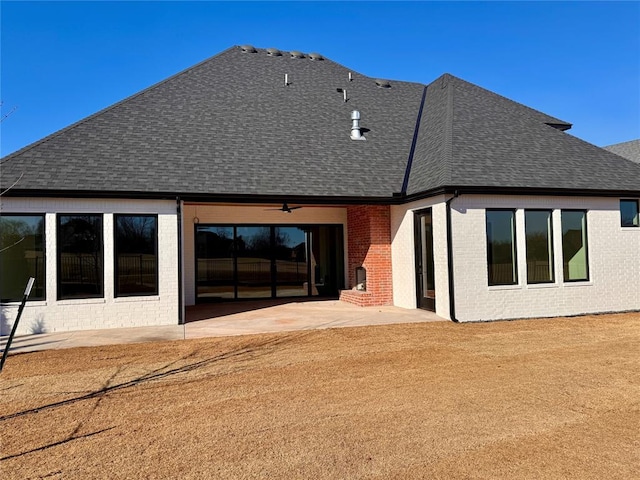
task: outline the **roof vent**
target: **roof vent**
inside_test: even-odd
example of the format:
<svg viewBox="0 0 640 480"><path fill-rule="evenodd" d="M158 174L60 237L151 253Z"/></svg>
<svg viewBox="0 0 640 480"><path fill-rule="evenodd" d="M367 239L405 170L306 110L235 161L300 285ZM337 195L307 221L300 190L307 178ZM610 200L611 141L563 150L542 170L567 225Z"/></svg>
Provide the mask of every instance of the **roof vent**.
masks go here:
<svg viewBox="0 0 640 480"><path fill-rule="evenodd" d="M300 59L305 57L303 53L299 51L291 51L290 54L292 58L298 58Z"/></svg>
<svg viewBox="0 0 640 480"><path fill-rule="evenodd" d="M274 48L267 48L266 51L269 56L281 56L282 54L278 49Z"/></svg>
<svg viewBox="0 0 640 480"><path fill-rule="evenodd" d="M249 45L244 45L240 46L242 52L245 53L257 53L257 51L253 46Z"/></svg>
<svg viewBox="0 0 640 480"><path fill-rule="evenodd" d="M307 56L312 60L320 61L324 60L324 58L321 54L317 53L311 53Z"/></svg>
<svg viewBox="0 0 640 480"><path fill-rule="evenodd" d="M380 79L376 79L375 82L376 86L377 86L380 88L391 88L391 85L389 81L387 80Z"/></svg>
<svg viewBox="0 0 640 480"><path fill-rule="evenodd" d="M360 124L359 124L361 116L359 111L353 110L351 115L352 125L351 130L351 134L350 138L353 140L365 140L367 139L363 136L361 134Z"/></svg>

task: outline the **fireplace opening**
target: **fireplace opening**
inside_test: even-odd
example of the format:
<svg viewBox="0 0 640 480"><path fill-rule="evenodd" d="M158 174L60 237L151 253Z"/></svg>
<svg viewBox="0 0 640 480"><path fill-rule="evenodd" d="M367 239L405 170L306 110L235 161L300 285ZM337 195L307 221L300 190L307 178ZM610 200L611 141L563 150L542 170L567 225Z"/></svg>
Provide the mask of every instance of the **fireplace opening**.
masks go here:
<svg viewBox="0 0 640 480"><path fill-rule="evenodd" d="M361 266L356 268L355 272L356 276L356 282L355 289L359 291L366 291L366 269Z"/></svg>

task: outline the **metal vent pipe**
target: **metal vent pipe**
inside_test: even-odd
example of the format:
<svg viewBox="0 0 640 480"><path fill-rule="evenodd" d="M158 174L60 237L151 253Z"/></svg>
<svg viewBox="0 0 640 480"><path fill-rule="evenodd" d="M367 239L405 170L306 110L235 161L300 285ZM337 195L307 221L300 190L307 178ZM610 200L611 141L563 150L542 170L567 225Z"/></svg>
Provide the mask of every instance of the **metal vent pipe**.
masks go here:
<svg viewBox="0 0 640 480"><path fill-rule="evenodd" d="M351 114L352 125L351 130L351 140L365 140L365 137L361 136L360 121L361 116L359 110L354 110Z"/></svg>

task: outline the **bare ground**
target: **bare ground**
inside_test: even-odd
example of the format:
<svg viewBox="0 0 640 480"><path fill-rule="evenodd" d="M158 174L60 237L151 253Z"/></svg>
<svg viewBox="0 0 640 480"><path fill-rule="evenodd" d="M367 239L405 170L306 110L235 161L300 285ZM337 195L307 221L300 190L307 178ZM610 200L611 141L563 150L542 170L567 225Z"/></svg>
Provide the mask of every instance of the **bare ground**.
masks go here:
<svg viewBox="0 0 640 480"><path fill-rule="evenodd" d="M0 377L0 473L3 478L297 478L632 479L640 476L640 313L476 324L430 323L326 330L251 336L48 351L10 356Z"/></svg>

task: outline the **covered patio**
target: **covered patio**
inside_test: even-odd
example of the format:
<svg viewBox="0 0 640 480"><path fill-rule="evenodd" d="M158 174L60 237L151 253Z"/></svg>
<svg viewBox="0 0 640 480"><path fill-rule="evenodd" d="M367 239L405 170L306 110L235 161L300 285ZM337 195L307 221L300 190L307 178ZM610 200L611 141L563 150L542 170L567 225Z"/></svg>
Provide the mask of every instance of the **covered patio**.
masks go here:
<svg viewBox="0 0 640 480"><path fill-rule="evenodd" d="M359 307L336 299L322 300L310 299L266 299L250 301L203 304L186 307L186 325L178 325L69 331L16 336L11 347L11 353L22 353L40 350L141 342L175 340L307 330L392 324L447 321L426 310L410 310L392 306ZM0 348L4 349L8 337L0 337Z"/></svg>

